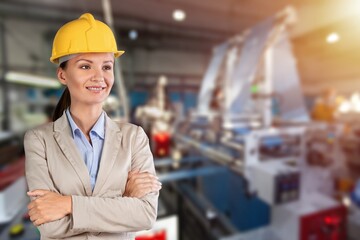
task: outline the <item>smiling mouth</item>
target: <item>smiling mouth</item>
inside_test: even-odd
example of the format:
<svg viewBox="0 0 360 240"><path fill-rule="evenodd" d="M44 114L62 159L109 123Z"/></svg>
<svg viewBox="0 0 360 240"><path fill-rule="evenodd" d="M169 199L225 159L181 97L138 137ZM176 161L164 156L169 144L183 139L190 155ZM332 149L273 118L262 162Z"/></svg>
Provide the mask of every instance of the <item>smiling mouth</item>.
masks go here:
<svg viewBox="0 0 360 240"><path fill-rule="evenodd" d="M86 89L93 91L100 91L105 89L107 87L86 87Z"/></svg>

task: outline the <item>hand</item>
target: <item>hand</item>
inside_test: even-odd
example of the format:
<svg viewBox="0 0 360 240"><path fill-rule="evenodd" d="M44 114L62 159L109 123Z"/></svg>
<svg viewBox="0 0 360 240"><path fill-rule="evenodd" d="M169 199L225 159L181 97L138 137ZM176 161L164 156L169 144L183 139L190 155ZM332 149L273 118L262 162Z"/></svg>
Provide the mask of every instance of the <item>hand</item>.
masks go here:
<svg viewBox="0 0 360 240"><path fill-rule="evenodd" d="M142 172L141 174L138 170L134 170L129 172L127 182L123 196L130 197L141 198L148 194L152 192L156 192L160 190L162 184L159 182L157 177L152 174L147 172Z"/></svg>
<svg viewBox="0 0 360 240"><path fill-rule="evenodd" d="M60 194L46 190L36 190L26 193L31 197L35 197L35 199L31 201L28 205L29 215L31 220L35 226L39 226L39 225L57 220L62 218L69 214L71 214L72 204L71 196L64 196Z"/></svg>

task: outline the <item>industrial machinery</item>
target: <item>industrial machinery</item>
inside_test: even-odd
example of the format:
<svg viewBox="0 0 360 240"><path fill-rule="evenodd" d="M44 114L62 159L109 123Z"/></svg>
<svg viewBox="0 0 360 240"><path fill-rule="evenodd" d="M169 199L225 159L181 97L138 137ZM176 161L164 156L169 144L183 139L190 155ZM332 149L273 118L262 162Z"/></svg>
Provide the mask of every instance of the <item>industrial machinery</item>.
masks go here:
<svg viewBox="0 0 360 240"><path fill-rule="evenodd" d="M25 161L23 157L21 159L21 144L19 144L19 139L15 135L8 132L0 132L0 151L1 155L0 162L0 225L10 222L19 212L26 204L27 200L26 192L27 190L24 173L25 171Z"/></svg>
<svg viewBox="0 0 360 240"><path fill-rule="evenodd" d="M292 100L285 102L278 102L278 110L282 120L308 120L302 97L297 90L299 83L294 61L291 55L290 47L285 30L293 18L293 13L288 9L259 24L244 34L233 38L217 47L201 87L197 112L193 117L187 132L191 139L177 135L176 139L188 146L197 147L201 152L214 161L221 162L233 168L247 179L249 192L261 191L259 196L264 196L264 200L271 204L279 203L297 199L300 184L299 161L303 156L304 143L303 139L305 128L301 126L273 126L273 99L287 99L287 95L291 89ZM276 183L267 179L278 193L274 194L269 198L267 193L262 193L262 183L257 177L259 174L276 179ZM195 141L202 142L212 141L212 146L204 147L193 142ZM286 68L274 59L281 57L283 62L287 62L288 66ZM285 85L282 81L285 74L287 77ZM212 127L218 121L217 131ZM223 98L218 98L219 92L222 92ZM216 156L223 152L224 157ZM211 149L218 153L213 155ZM219 104L212 104L215 100ZM201 120L203 127L199 127ZM225 74L219 76L220 72Z"/></svg>
<svg viewBox="0 0 360 240"><path fill-rule="evenodd" d="M173 129L171 125L173 118L174 113L167 107L168 103L166 97L165 89L167 84L167 78L164 76L160 76L156 85L153 91L152 97L148 101L146 105L137 108L135 114L135 118L138 123L143 127L145 131L148 135L150 140L150 144L152 151L156 157L165 157L169 156L170 152L170 146L171 136Z"/></svg>
<svg viewBox="0 0 360 240"><path fill-rule="evenodd" d="M155 224L151 230L137 232L136 240L168 240L166 239L178 240L178 221L177 217L175 215L162 218L158 220L157 220Z"/></svg>
<svg viewBox="0 0 360 240"><path fill-rule="evenodd" d="M330 198L325 195L313 192L311 195L303 196L303 200L294 202L281 207L275 207L273 210L272 223L272 227L277 230L277 235L282 239L296 240L301 239L346 239L346 208L338 203L338 202Z"/></svg>
<svg viewBox="0 0 360 240"><path fill-rule="evenodd" d="M195 216L206 231L194 231L193 239L269 239L283 240L288 239L315 239L343 239L346 235L345 229L346 209L327 194L316 194L316 189L310 187L306 172L314 166L306 162L307 144L311 139L311 132L318 128L310 122L300 89L300 84L295 62L286 30L294 20L294 11L289 8L260 23L253 28L221 44L214 49L213 57L203 80L198 99L198 106L194 114L178 126L174 139L179 158L177 171L168 171L175 162L167 160L156 164L162 182L177 182L172 188L184 195L185 211L190 215ZM185 230L189 227L180 216L180 222ZM262 237L253 238L260 230ZM206 206L201 206L200 201L207 202Z"/></svg>

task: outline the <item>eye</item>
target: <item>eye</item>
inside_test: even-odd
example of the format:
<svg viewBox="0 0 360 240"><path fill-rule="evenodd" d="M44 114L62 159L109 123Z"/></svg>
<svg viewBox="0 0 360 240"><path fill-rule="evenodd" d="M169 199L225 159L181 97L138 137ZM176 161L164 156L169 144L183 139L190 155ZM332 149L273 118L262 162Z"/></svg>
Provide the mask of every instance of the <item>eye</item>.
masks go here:
<svg viewBox="0 0 360 240"><path fill-rule="evenodd" d="M90 66L88 65L81 65L80 68L86 70L90 69Z"/></svg>
<svg viewBox="0 0 360 240"><path fill-rule="evenodd" d="M103 68L105 70L112 70L112 66L110 65L104 65Z"/></svg>

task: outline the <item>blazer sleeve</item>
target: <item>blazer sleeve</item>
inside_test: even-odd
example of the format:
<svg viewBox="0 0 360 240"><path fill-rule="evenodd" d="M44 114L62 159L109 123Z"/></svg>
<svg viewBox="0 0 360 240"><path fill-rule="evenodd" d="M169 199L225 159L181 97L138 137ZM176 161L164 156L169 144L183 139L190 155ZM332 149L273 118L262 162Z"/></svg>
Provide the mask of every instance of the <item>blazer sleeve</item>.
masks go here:
<svg viewBox="0 0 360 240"><path fill-rule="evenodd" d="M122 232L130 232L150 229L156 220L157 214L158 197L159 193L151 193L140 199L139 198L121 197L108 198L79 196L72 196L73 209L72 218L74 231L105 232L111 233ZM141 127L137 127L136 132L136 136L132 144L132 169L138 169L143 172L149 172L155 175L155 170L153 161L153 157L149 145L149 141L144 131Z"/></svg>
<svg viewBox="0 0 360 240"><path fill-rule="evenodd" d="M25 134L24 141L24 145L26 158L25 165L25 170L28 187L30 191L37 189L41 189L48 190L59 193L59 191L55 188L50 175L48 168L45 147L45 141L39 137L39 134L35 133L35 130L30 130ZM64 238L80 234L84 232L84 231L72 229L72 218L68 215L61 219L51 222L43 224L38 227L41 235L51 238Z"/></svg>

